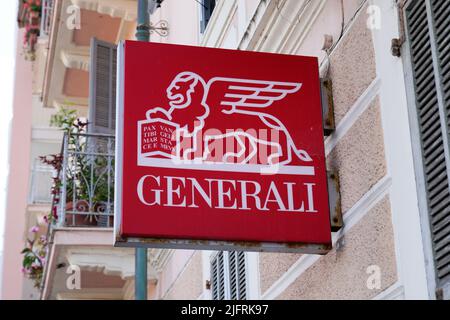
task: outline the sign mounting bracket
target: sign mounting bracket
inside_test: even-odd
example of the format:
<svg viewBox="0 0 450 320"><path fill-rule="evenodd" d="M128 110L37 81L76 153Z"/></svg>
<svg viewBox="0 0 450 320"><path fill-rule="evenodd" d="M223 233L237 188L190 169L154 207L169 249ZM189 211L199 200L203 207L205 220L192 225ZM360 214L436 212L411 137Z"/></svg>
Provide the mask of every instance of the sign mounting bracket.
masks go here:
<svg viewBox="0 0 450 320"><path fill-rule="evenodd" d="M320 87L321 89L322 110L323 116L323 120L324 136L329 137L336 129L334 113L333 91L332 80L328 77L319 79L321 83Z"/></svg>

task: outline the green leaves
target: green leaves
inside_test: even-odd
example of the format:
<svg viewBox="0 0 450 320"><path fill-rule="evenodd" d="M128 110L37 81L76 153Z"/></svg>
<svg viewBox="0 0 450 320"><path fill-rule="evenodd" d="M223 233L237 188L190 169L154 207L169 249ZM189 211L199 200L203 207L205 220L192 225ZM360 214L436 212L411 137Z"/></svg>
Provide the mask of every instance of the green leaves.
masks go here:
<svg viewBox="0 0 450 320"><path fill-rule="evenodd" d="M31 252L31 249L27 248L24 248L21 252L21 254L23 254Z"/></svg>
<svg viewBox="0 0 450 320"><path fill-rule="evenodd" d="M58 113L52 115L50 121L50 125L55 127L59 127L65 131L69 130L70 133L73 126L78 117L77 118L76 110L72 110L64 108L61 108Z"/></svg>

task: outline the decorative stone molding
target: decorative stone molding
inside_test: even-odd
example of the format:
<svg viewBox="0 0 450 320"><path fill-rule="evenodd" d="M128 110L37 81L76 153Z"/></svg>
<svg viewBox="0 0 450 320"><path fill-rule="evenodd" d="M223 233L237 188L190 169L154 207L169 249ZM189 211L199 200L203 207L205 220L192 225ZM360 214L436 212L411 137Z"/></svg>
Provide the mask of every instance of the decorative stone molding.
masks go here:
<svg viewBox="0 0 450 320"><path fill-rule="evenodd" d="M121 289L108 288L107 290L103 289L83 289L79 291L67 292L62 292L57 294L56 297L57 300L123 300L123 294Z"/></svg>
<svg viewBox="0 0 450 320"><path fill-rule="evenodd" d="M399 282L396 282L390 287L385 290L376 296L373 300L404 300L405 298L404 286Z"/></svg>
<svg viewBox="0 0 450 320"><path fill-rule="evenodd" d="M48 45L48 62L45 67L44 86L42 96L44 105L50 107L57 107L64 104L61 100L65 81L64 77L66 69L75 69L89 71L90 55L89 47L79 47L73 44L74 30L68 29L64 22L70 5L75 5L83 9L93 11L113 17L121 18L122 20L117 36L117 40L123 39L127 30L125 21L132 22L136 20L137 8L137 1L133 0L68 0L58 2L59 6L55 8L56 12L54 16L58 17L55 21L52 33L53 37ZM76 105L75 108L81 107L84 105Z"/></svg>
<svg viewBox="0 0 450 320"><path fill-rule="evenodd" d="M255 43L259 40L258 35L262 34L264 27L265 22L271 17L276 7L275 0L261 0L258 6L248 24L246 29L243 34L242 38L239 41L238 49L243 50L250 50L254 47Z"/></svg>
<svg viewBox="0 0 450 320"><path fill-rule="evenodd" d="M137 16L137 1L129 0L71 0L72 4L79 6L82 9L93 11L96 11L101 14L105 14L110 16L114 18L120 18L126 21L135 21Z"/></svg>
<svg viewBox="0 0 450 320"><path fill-rule="evenodd" d="M237 5L236 0L231 0L227 1L222 1L217 3L217 6L214 10L210 20L204 34L203 38L201 42L201 46L212 47L219 47L225 36L232 22L234 16L237 10Z"/></svg>
<svg viewBox="0 0 450 320"><path fill-rule="evenodd" d="M73 247L66 249L65 256L68 262L90 271L102 272L107 275L115 276L119 276L123 279L133 278L135 273L135 253L134 249L125 248L103 247L91 248L93 247ZM160 273L173 252L173 250L150 249L148 253L148 280L156 281Z"/></svg>
<svg viewBox="0 0 450 320"><path fill-rule="evenodd" d="M326 3L326 0L309 1L307 0L289 1L285 0L261 0L247 26L244 26L239 35L237 48L241 50L251 50L282 53L295 53L310 30L314 22ZM237 11L237 4L236 0L218 2L201 42L201 46L214 47L220 47L225 37L230 30L234 17Z"/></svg>
<svg viewBox="0 0 450 320"><path fill-rule="evenodd" d="M134 277L134 271L135 267L134 260L134 250L130 249L116 248L98 248L77 247L66 249L66 258L71 265L76 265L83 269L85 269L89 271L102 272L107 275L115 276L119 276L123 279ZM148 275L151 280L155 275L150 271Z"/></svg>
<svg viewBox="0 0 450 320"><path fill-rule="evenodd" d="M309 1L305 0L297 1L275 0L262 0L260 3L243 36L238 47L240 50L251 50L293 54L297 51L306 36L309 32L314 22L326 3L326 0Z"/></svg>
<svg viewBox="0 0 450 320"><path fill-rule="evenodd" d="M151 265L154 270L156 270L157 274L159 274L164 268L173 254L174 250L162 249L150 249L148 252L148 258Z"/></svg>
<svg viewBox="0 0 450 320"><path fill-rule="evenodd" d="M75 47L68 49L62 49L60 55L62 61L65 67L68 68L77 69L85 71L89 71L90 57L90 52L89 47Z"/></svg>

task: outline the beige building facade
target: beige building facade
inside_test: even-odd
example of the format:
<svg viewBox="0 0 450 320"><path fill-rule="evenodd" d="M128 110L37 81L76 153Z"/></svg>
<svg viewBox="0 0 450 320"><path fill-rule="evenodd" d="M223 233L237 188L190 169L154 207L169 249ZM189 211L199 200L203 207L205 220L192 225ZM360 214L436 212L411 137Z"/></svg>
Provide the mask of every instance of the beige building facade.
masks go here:
<svg viewBox="0 0 450 320"><path fill-rule="evenodd" d="M442 14L427 1L361 0L164 0L151 16L153 30L150 41L169 43L319 57L321 78L331 79L336 127L332 134L324 138L328 169L339 176L344 227L333 235L333 250L324 256L303 254L244 252L226 252L149 249L148 265L149 271L148 287L149 299L241 299L281 300L304 299L450 299L449 214L446 208L449 185L444 170L435 174L435 167L427 167L427 139L431 133L437 142L433 149L438 151L442 129L438 114L420 109L423 74L416 60L429 56L431 81L436 81L436 93L429 91L424 95L439 97L433 104L442 111L445 105L448 71L433 78L433 65L446 58L445 50L439 51L439 34L428 44L418 38L431 15L435 18L436 31ZM35 79L27 90L34 95L16 98L14 113L23 120L13 122L11 170L29 168L29 172L10 181L4 253L3 298L25 298L31 294L20 274L20 249L26 233L35 220L51 209L52 204L26 204L23 186L33 175L32 164L38 156L61 150L62 133L49 126L49 117L62 108L75 109L80 117L89 117L91 92L89 80L92 64L91 37L113 45L122 40L135 38L137 0L53 0L51 22L46 36L41 32L35 62L18 62L18 74L23 63L27 69L23 77ZM113 248L113 228L98 225L82 228L62 223L52 227L41 288L32 298L51 299L134 299L134 253L133 249ZM67 285L67 279L73 274L69 266L78 266L82 285L75 289ZM443 151L429 161L447 166L447 154ZM70 30L67 26L75 13L79 26ZM27 105L34 112L21 115L20 105ZM425 126L434 121L438 128L429 134ZM25 151L26 164L13 160ZM431 186L444 183L435 196ZM14 134L15 130L29 130L29 135ZM446 31L450 30L450 23L444 21ZM415 55L420 45L426 49ZM442 11L449 8L442 1ZM433 213L436 207L442 207L438 213ZM30 193L38 187L26 188ZM439 182L431 179L441 175Z"/></svg>
<svg viewBox="0 0 450 320"><path fill-rule="evenodd" d="M316 56L320 59L322 76L332 78L336 131L325 142L329 168L337 171L340 179L341 201L345 227L334 235L334 249L325 256L277 253L245 253L247 299L353 299L430 298L427 277L426 250L422 239L411 143L402 59L392 56L390 49L391 39L399 37L398 11L393 1L343 1L324 1L219 1L199 45L214 47ZM211 260L215 252L175 252L161 276L163 280L155 284L159 299L186 299L211 298L211 293L205 285L211 278ZM326 35L332 36L333 43L328 52L322 51ZM370 284L379 271L379 283Z"/></svg>

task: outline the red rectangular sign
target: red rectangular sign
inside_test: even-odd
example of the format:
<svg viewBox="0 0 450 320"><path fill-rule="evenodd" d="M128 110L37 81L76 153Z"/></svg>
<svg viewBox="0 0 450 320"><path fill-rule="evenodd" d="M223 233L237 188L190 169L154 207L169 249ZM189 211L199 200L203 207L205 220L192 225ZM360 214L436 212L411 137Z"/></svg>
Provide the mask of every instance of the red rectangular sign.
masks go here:
<svg viewBox="0 0 450 320"><path fill-rule="evenodd" d="M124 245L131 240L156 246L196 247L196 243L208 248L208 243L244 244L252 250L261 250L260 243L266 243L287 248L316 248L310 251L324 252L331 247L331 238L318 67L318 58L127 41L120 45L119 55L116 175L116 245Z"/></svg>

